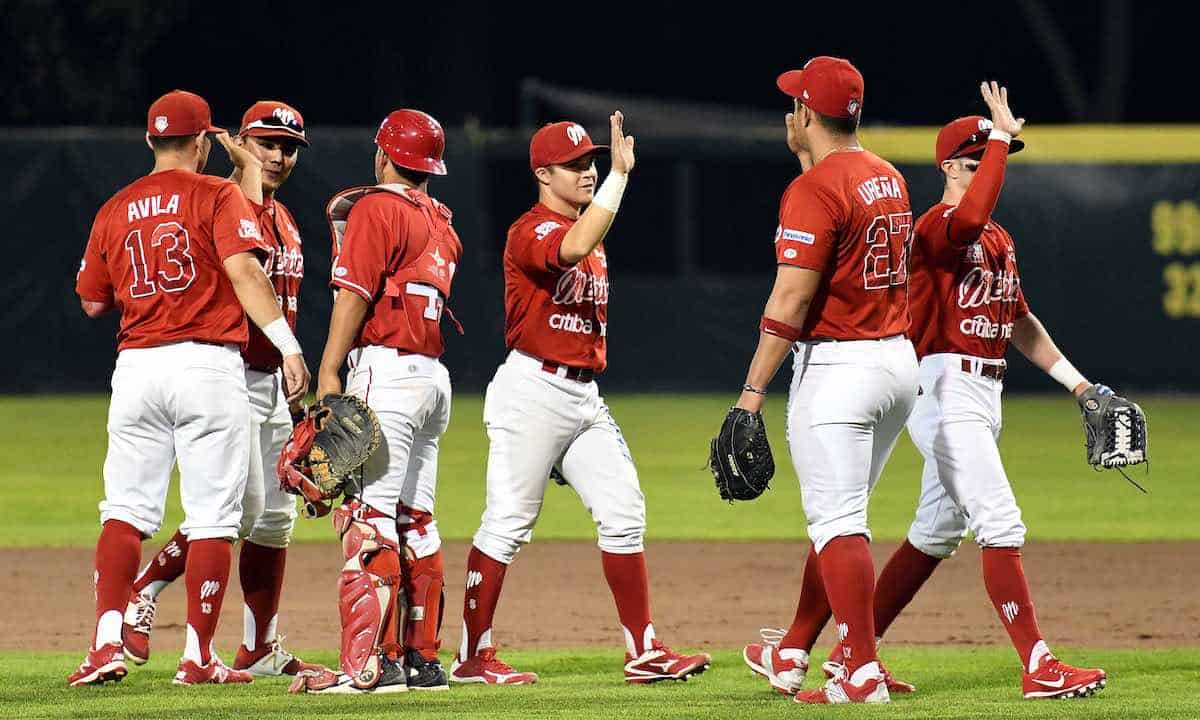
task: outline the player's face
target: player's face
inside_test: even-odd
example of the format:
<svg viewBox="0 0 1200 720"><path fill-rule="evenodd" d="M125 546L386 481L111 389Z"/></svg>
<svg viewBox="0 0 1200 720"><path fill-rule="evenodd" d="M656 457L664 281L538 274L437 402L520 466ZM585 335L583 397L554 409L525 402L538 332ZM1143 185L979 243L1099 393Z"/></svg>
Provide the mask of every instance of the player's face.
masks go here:
<svg viewBox="0 0 1200 720"><path fill-rule="evenodd" d="M811 147L807 133L807 127L812 120L811 112L805 106L800 103L799 99L794 99L794 123L795 139L799 148L806 151L810 151Z"/></svg>
<svg viewBox="0 0 1200 720"><path fill-rule="evenodd" d="M547 176L550 191L559 198L577 207L590 203L594 194L598 174L594 161L594 154L589 154L563 164L549 167Z"/></svg>
<svg viewBox="0 0 1200 720"><path fill-rule="evenodd" d="M948 182L954 186L964 190L969 186L979 166L979 159L970 157L961 157L942 162L942 167Z"/></svg>
<svg viewBox="0 0 1200 720"><path fill-rule="evenodd" d="M263 163L263 189L272 194L280 188L288 178L298 159L299 145L294 140L282 138L249 136L238 139L248 151Z"/></svg>

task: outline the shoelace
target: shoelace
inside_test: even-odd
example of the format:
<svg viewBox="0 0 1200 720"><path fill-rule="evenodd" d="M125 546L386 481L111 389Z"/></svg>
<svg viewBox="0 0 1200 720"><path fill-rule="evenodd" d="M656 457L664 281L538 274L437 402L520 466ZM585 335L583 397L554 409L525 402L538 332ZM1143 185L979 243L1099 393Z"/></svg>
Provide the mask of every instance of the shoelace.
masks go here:
<svg viewBox="0 0 1200 720"><path fill-rule="evenodd" d="M480 652L479 656L485 666L493 672L501 674L510 674L515 670L511 666L496 658L496 648L492 648L486 648Z"/></svg>
<svg viewBox="0 0 1200 720"><path fill-rule="evenodd" d="M282 643L286 636L279 633L271 642L269 648L269 652L264 657L270 657L272 668L276 670L280 670L290 662L293 656L282 649Z"/></svg>
<svg viewBox="0 0 1200 720"><path fill-rule="evenodd" d="M823 668L826 672L830 672L831 676L826 684L848 680L849 674L847 667L843 664L835 663L828 661L823 664Z"/></svg>
<svg viewBox="0 0 1200 720"><path fill-rule="evenodd" d="M149 634L152 630L157 608L155 603L144 598L140 598L136 606L136 615L135 622L133 626L135 630L144 634Z"/></svg>
<svg viewBox="0 0 1200 720"><path fill-rule="evenodd" d="M786 635L786 631L781 628L773 628L765 627L760 629L760 637L765 644L778 648L782 640Z"/></svg>

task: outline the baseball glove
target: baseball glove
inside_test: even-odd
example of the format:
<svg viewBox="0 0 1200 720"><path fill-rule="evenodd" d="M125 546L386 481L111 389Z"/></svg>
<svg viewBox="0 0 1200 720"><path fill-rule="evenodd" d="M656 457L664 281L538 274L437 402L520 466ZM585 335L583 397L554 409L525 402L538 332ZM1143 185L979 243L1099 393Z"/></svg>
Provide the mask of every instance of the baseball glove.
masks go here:
<svg viewBox="0 0 1200 720"><path fill-rule="evenodd" d="M308 506L305 515L318 516L328 512L329 501L341 495L348 477L365 463L380 445L382 437L379 419L367 404L355 396L340 394L327 396L309 409L306 416L295 426L281 454L276 468L281 489L304 497Z"/></svg>
<svg viewBox="0 0 1200 720"><path fill-rule="evenodd" d="M1121 468L1148 462L1147 445L1147 426L1144 412L1137 404L1119 396L1106 386L1097 384L1090 387L1079 397L1088 463L1097 469L1117 468L1132 483L1144 492L1143 488L1127 476Z"/></svg>
<svg viewBox="0 0 1200 720"><path fill-rule="evenodd" d="M727 501L755 499L768 489L775 467L761 414L734 407L730 409L717 436L711 441L709 463L720 497Z"/></svg>

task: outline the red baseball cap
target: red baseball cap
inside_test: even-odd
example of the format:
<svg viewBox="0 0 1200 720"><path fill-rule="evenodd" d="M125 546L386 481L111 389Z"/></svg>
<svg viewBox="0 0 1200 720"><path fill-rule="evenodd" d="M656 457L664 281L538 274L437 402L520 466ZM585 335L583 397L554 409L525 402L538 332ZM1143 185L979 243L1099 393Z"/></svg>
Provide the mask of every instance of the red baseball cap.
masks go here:
<svg viewBox="0 0 1200 720"><path fill-rule="evenodd" d="M535 133L530 144L530 161L531 169L569 162L590 153L609 153L608 145L595 145L586 131L580 124L569 121L563 121L544 126Z"/></svg>
<svg viewBox="0 0 1200 720"><path fill-rule="evenodd" d="M147 133L153 137L165 137L193 135L203 132L219 133L226 131L212 124L210 107L202 97L194 93L182 90L174 90L158 98L149 108L147 119Z"/></svg>
<svg viewBox="0 0 1200 720"><path fill-rule="evenodd" d="M940 166L944 161L981 152L986 146L993 124L990 119L977 115L958 118L946 125L939 131L936 141L936 165ZM1024 146L1024 142L1018 139L1012 139L1009 145L1009 154L1019 152Z"/></svg>
<svg viewBox="0 0 1200 720"><path fill-rule="evenodd" d="M252 105L243 115L239 135L245 136L291 138L305 147L309 146L305 133L303 116L293 107L280 101L260 100Z"/></svg>
<svg viewBox="0 0 1200 720"><path fill-rule="evenodd" d="M864 91L864 81L862 75L848 60L827 56L819 56L809 60L800 70L790 70L777 77L777 85L781 91L799 100L813 111L829 117L848 118L857 114L862 106Z"/></svg>

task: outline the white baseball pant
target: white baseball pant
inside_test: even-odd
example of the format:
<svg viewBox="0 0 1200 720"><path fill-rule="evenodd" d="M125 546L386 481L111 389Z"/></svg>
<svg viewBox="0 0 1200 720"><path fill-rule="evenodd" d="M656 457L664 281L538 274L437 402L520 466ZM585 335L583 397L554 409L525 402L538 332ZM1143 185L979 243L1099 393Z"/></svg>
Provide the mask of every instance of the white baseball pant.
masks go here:
<svg viewBox="0 0 1200 720"><path fill-rule="evenodd" d="M448 427L452 395L448 370L436 359L422 355L400 354L396 349L379 346L351 350L346 392L364 400L375 412L381 424L383 443L363 467L363 489L357 495L363 502L403 524L413 519L400 511L400 505L433 514L435 504L439 439ZM421 532L417 529L406 530L404 542L419 558L434 554L441 546L436 520L431 520ZM397 527L391 523L373 523L388 539L399 540Z"/></svg>
<svg viewBox="0 0 1200 720"><path fill-rule="evenodd" d="M275 548L285 548L289 545L297 513L295 496L280 489L276 473L276 466L281 452L292 430L291 417L283 390L281 372L266 373L246 368L245 375L250 407L249 462L245 492L242 502L242 520L239 530L239 536L261 546Z"/></svg>
<svg viewBox="0 0 1200 720"><path fill-rule="evenodd" d="M1000 361L948 353L928 355L920 361L920 386L923 391L907 424L909 434L925 460L919 504L907 538L914 547L931 556L945 558L953 554L969 528L980 547L1022 547L1027 531L1002 464L997 443L1001 432L1001 381L976 374L981 364L1004 364ZM964 358L974 372L962 371Z"/></svg>
<svg viewBox="0 0 1200 720"><path fill-rule="evenodd" d="M917 397L917 361L909 339L898 336L879 340L798 342L795 346L793 374L787 411L787 437L793 464L798 477L811 540L818 553L835 537L861 534L871 538L867 523L867 503Z"/></svg>
<svg viewBox="0 0 1200 720"><path fill-rule="evenodd" d="M104 467L105 500L100 503L101 523L114 518L132 525L148 537L161 528L171 473L177 460L180 472L180 493L185 519L179 529L191 540L237 537L249 459L249 405L243 364L237 346L184 342L155 347L121 350L112 378L112 391L107 426L109 442Z"/></svg>
<svg viewBox="0 0 1200 720"><path fill-rule="evenodd" d="M485 396L484 421L489 439L487 474L487 504L473 545L497 562L511 563L522 544L529 542L543 502L551 469L556 466L587 508L597 526L599 548L610 553L627 555L644 551L645 503L630 451L595 382L579 382L542 370L542 361L514 350L497 370Z"/></svg>

